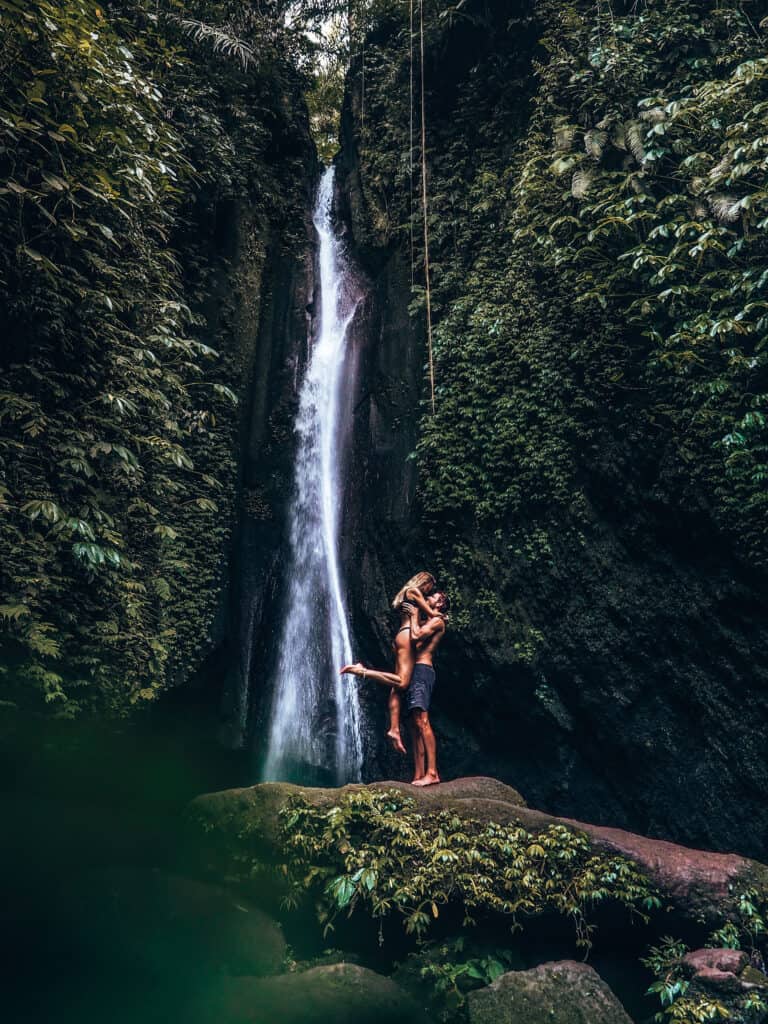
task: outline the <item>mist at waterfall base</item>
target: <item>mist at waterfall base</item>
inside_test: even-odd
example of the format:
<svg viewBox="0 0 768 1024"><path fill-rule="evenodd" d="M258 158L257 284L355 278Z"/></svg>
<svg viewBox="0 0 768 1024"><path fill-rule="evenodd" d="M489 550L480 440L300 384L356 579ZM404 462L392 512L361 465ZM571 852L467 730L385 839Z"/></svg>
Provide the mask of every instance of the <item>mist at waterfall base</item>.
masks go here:
<svg viewBox="0 0 768 1024"><path fill-rule="evenodd" d="M360 780L362 764L361 714L356 685L338 674L341 665L353 660L339 547L344 501L344 461L348 445L350 421L348 401L350 378L349 326L362 296L333 223L334 169L326 169L321 178L313 218L317 236L318 316L300 392L295 428L297 437L294 488L289 514L289 550L284 579L285 606L282 624L276 633L277 645L266 750L256 748L263 780L335 784Z"/></svg>

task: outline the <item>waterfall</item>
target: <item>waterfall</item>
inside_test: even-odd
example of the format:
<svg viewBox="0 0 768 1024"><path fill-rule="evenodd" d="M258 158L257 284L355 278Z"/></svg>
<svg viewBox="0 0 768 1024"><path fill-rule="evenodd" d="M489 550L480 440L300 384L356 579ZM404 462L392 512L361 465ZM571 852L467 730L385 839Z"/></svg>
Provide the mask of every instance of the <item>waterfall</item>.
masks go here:
<svg viewBox="0 0 768 1024"><path fill-rule="evenodd" d="M322 175L313 220L318 238L320 316L301 389L296 428L298 439L295 474L295 493L290 510L290 555L286 563L287 601L280 637L264 775L265 780L348 782L360 779L362 763L359 704L355 682L339 676L339 668L352 658L339 555L339 524L343 498L342 461L348 425L342 391L347 383L347 331L360 298L332 222L334 173L331 167Z"/></svg>

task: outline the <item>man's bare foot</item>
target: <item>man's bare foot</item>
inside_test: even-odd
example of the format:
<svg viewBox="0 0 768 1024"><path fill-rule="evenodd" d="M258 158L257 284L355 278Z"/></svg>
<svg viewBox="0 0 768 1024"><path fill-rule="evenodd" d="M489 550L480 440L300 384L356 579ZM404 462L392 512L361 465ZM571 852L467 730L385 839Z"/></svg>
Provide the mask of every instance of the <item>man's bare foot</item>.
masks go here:
<svg viewBox="0 0 768 1024"><path fill-rule="evenodd" d="M423 777L413 780L412 785L419 787L423 787L435 784L439 784L441 781L439 775L436 773L431 773L427 772Z"/></svg>
<svg viewBox="0 0 768 1024"><path fill-rule="evenodd" d="M364 667L361 662L343 666L339 674L351 674L359 676L363 675Z"/></svg>
<svg viewBox="0 0 768 1024"><path fill-rule="evenodd" d="M391 729L386 733L386 737L393 749L400 753L405 754L407 753L406 749L402 741L401 735L397 729Z"/></svg>

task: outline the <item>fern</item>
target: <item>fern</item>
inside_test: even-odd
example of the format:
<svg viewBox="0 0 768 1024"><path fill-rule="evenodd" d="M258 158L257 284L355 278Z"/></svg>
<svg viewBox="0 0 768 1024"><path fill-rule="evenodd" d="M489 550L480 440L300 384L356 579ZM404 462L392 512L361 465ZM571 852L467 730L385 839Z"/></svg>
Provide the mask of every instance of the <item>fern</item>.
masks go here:
<svg viewBox="0 0 768 1024"><path fill-rule="evenodd" d="M7 603L0 605L0 617L12 621L17 621L30 616L30 610L26 605L20 604L13 604Z"/></svg>
<svg viewBox="0 0 768 1024"><path fill-rule="evenodd" d="M575 171L572 179L571 192L574 198L580 199L585 197L589 191L594 181L594 174L592 170L585 167L581 167Z"/></svg>
<svg viewBox="0 0 768 1024"><path fill-rule="evenodd" d="M575 137L577 129L573 124L565 123L560 123L555 125L554 137L556 150L566 152L572 147Z"/></svg>
<svg viewBox="0 0 768 1024"><path fill-rule="evenodd" d="M605 146L608 140L608 136L607 132L597 129L591 129L585 133L584 140L584 146L587 154L597 160L599 160L603 154Z"/></svg>
<svg viewBox="0 0 768 1024"><path fill-rule="evenodd" d="M645 132L643 126L637 121L631 121L626 124L625 129L626 143L628 148L632 155L639 164L644 164L646 157L646 152L644 144L644 136Z"/></svg>
<svg viewBox="0 0 768 1024"><path fill-rule="evenodd" d="M740 200L732 196L721 194L710 196L709 201L710 207L717 221L722 224L728 224L736 222L741 217L741 209Z"/></svg>
<svg viewBox="0 0 768 1024"><path fill-rule="evenodd" d="M199 43L208 43L212 48L214 53L237 59L242 65L243 70L247 70L256 59L253 48L244 41L236 36L229 28L211 25L195 19L183 18L173 15L166 15L167 19L179 25L183 33Z"/></svg>

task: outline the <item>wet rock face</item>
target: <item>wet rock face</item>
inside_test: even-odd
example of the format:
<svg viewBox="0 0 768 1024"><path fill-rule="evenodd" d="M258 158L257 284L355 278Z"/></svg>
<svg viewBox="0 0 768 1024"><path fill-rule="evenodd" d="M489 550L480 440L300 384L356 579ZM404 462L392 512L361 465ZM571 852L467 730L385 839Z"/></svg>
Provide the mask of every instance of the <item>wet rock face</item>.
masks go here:
<svg viewBox="0 0 768 1024"><path fill-rule="evenodd" d="M267 223L254 220L251 210L239 210L234 223L233 273L229 281L232 325L248 385L243 405L239 450L240 474L235 515L237 524L230 555L229 583L219 618L218 646L206 669L222 691L220 738L225 747L238 748L246 743L266 702L265 689L274 656L274 633L281 594L280 565L286 542L286 508L291 495L294 445L293 427L297 398L297 382L306 357L307 341L312 321L313 263L313 231L309 216L315 179L314 151L306 138L305 169L306 218L292 226L295 237L289 244L283 233Z"/></svg>
<svg viewBox="0 0 768 1024"><path fill-rule="evenodd" d="M600 421L589 442L573 439L572 462L584 501L580 509L523 507L520 519L540 522L546 556L506 549L519 524L501 524L496 532L460 519L443 527L475 555L478 567L492 564L503 567L488 583L498 595L499 614L485 615L477 604L468 627L450 629L438 659L438 679L432 714L443 777L481 772L516 781L536 805L554 813L603 822L687 844L766 857L768 764L762 752L768 725L768 609L764 579L737 559L732 544L717 531L693 479L677 483L629 399L623 422ZM360 97L352 91L345 105L339 173L351 243L371 278L370 301L358 334L362 370L356 403L355 489L348 566L358 655L376 665L391 666L389 600L408 575L433 565L427 510L420 508L411 452L416 445L421 402L425 401L423 318L406 315L412 297L409 255L392 243L376 248L375 212L366 207L363 164L358 153ZM386 698L381 691L366 694L371 730L367 740L366 777L407 777L408 762L394 757L382 742ZM450 98L469 86L461 64L435 57L432 73L440 77L432 114L433 153L450 144ZM568 351L556 351L546 365L552 378L567 377ZM519 639L525 630L537 637L534 651L521 657ZM482 40L489 53L508 44L501 35ZM543 422L557 413L544 406L538 411Z"/></svg>
<svg viewBox="0 0 768 1024"><path fill-rule="evenodd" d="M531 970L505 973L488 987L472 993L468 997L468 1024L631 1024L631 1020L609 988L589 965L572 961L543 964Z"/></svg>

